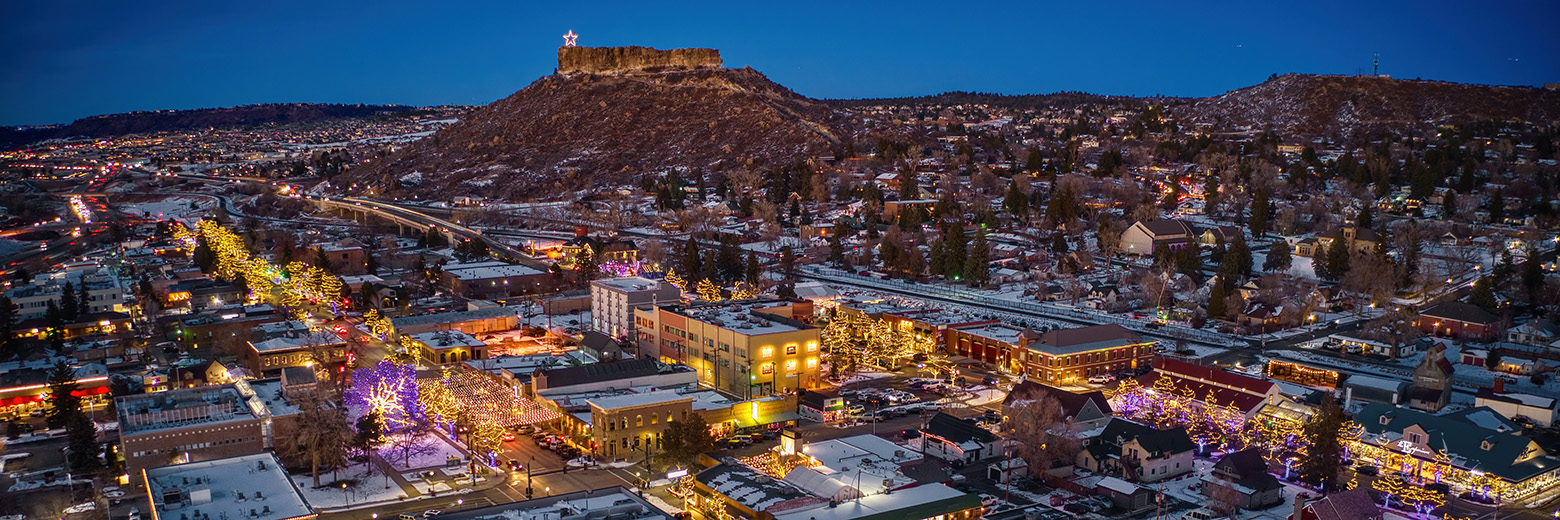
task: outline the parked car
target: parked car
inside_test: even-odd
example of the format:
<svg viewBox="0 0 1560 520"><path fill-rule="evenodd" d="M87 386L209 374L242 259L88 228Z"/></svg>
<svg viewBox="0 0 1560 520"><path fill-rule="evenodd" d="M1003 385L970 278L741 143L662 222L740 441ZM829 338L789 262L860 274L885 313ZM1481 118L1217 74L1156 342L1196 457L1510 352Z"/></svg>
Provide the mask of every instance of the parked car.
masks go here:
<svg viewBox="0 0 1560 520"><path fill-rule="evenodd" d="M433 509L428 509L423 514L423 519L426 520L439 515L443 512L441 510Z"/></svg>
<svg viewBox="0 0 1560 520"><path fill-rule="evenodd" d="M1116 379L1114 375L1108 374L1102 374L1089 377L1088 382L1096 384L1106 384L1114 382Z"/></svg>
<svg viewBox="0 0 1560 520"><path fill-rule="evenodd" d="M998 379L993 376L986 376L982 378L982 384L989 386L994 386L998 384Z"/></svg>
<svg viewBox="0 0 1560 520"><path fill-rule="evenodd" d="M506 431L501 436L503 441L514 441L517 437L515 433Z"/></svg>
<svg viewBox="0 0 1560 520"><path fill-rule="evenodd" d="M990 507L994 505L998 502L998 498L993 495L983 493L979 495L981 502L984 507Z"/></svg>
<svg viewBox="0 0 1560 520"><path fill-rule="evenodd" d="M983 418L993 421L1002 421L1002 414L995 410L987 409L982 414Z"/></svg>

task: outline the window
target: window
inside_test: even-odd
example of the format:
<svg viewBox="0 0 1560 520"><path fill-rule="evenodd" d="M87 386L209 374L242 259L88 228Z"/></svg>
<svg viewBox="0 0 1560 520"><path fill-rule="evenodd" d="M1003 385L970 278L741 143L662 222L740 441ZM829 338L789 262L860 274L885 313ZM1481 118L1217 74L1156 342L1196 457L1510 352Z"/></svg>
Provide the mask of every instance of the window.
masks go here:
<svg viewBox="0 0 1560 520"><path fill-rule="evenodd" d="M761 348L761 358L767 359L774 357L774 348L771 346L766 346Z"/></svg>
<svg viewBox="0 0 1560 520"><path fill-rule="evenodd" d="M818 364L818 359L814 357L811 357L806 359L806 368L816 368Z"/></svg>
<svg viewBox="0 0 1560 520"><path fill-rule="evenodd" d="M658 415L654 413L653 412L650 416L651 424L654 425L658 423Z"/></svg>
<svg viewBox="0 0 1560 520"><path fill-rule="evenodd" d="M805 349L809 352L817 352L819 347L818 342L808 342Z"/></svg>
<svg viewBox="0 0 1560 520"><path fill-rule="evenodd" d="M789 360L785 362L785 368L786 372L795 372L797 367L797 362L794 360Z"/></svg>
<svg viewBox="0 0 1560 520"><path fill-rule="evenodd" d="M636 415L636 422L635 426L638 427L642 427L643 425L643 416L641 415Z"/></svg>
<svg viewBox="0 0 1560 520"><path fill-rule="evenodd" d="M774 363L763 363L761 367L760 373L766 375L774 373Z"/></svg>
<svg viewBox="0 0 1560 520"><path fill-rule="evenodd" d="M1418 433L1412 432L1407 433L1407 438L1411 443L1416 444L1421 443L1421 437Z"/></svg>
<svg viewBox="0 0 1560 520"><path fill-rule="evenodd" d="M798 347L796 344L787 344L786 347L786 355L794 355L797 353Z"/></svg>

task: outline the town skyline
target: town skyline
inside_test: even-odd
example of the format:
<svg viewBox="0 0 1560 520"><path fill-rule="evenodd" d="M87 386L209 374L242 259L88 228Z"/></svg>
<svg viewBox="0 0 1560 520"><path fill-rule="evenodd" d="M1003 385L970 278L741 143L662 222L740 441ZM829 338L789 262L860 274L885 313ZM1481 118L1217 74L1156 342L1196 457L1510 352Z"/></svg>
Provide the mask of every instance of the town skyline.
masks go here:
<svg viewBox="0 0 1560 520"><path fill-rule="evenodd" d="M1201 97L1258 84L1272 74L1369 74L1377 54L1386 75L1473 84L1538 86L1554 81L1560 60L1544 50L1560 47L1560 38L1541 24L1557 11L1553 3L1532 2L1509 9L1465 12L1456 3L1418 4L1413 8L1375 4L1339 11L1327 3L1277 7L1253 7L1214 3L1188 7L1133 3L1105 13L1069 4L1001 6L991 12L954 12L938 17L948 30L910 31L934 5L798 7L791 9L746 6L718 11L686 6L660 10L625 3L594 9L546 4L527 6L486 5L432 10L417 4L391 4L371 9L350 3L329 5L217 6L173 3L141 10L107 4L85 8L80 16L35 4L11 5L0 30L0 58L14 72L0 81L0 125L58 124L89 116L133 111L202 108L286 102L413 105L485 105L547 74L564 30L581 34L580 46L708 47L723 50L731 67L753 66L805 96L830 99L918 96L957 91L1027 94L1076 91L1103 95Z"/></svg>

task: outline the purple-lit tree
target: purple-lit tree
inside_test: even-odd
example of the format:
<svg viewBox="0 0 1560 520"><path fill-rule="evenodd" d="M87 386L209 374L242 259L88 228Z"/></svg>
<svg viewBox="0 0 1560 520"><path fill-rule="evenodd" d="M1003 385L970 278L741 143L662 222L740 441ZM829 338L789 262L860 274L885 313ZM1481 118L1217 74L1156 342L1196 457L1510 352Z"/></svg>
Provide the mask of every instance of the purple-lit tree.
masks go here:
<svg viewBox="0 0 1560 520"><path fill-rule="evenodd" d="M419 400L418 386L414 367L384 360L373 366L354 370L351 389L346 394L346 403L359 415L372 411L378 413L387 432L400 432L415 428L426 421L423 405Z"/></svg>

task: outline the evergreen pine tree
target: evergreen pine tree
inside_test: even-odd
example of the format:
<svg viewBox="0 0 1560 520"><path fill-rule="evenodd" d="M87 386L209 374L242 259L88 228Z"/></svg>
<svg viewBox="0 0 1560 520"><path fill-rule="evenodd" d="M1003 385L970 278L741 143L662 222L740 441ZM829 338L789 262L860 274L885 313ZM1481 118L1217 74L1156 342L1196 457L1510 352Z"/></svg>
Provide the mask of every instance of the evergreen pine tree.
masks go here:
<svg viewBox="0 0 1560 520"><path fill-rule="evenodd" d="M78 297L77 304L78 316L83 316L91 314L91 308L90 299L85 281L84 279L82 285L78 287L77 299Z"/></svg>
<svg viewBox="0 0 1560 520"><path fill-rule="evenodd" d="M753 251L749 250L747 255L745 269L745 280L748 284L756 286L759 282L760 268L756 255Z"/></svg>
<svg viewBox="0 0 1560 520"><path fill-rule="evenodd" d="M16 307L10 298L0 293L0 360L7 360L13 357L23 357L20 347L21 343L12 337L17 319Z"/></svg>
<svg viewBox="0 0 1560 520"><path fill-rule="evenodd" d="M900 172L898 180L898 186L901 200L913 200L919 198L919 190L918 186L917 175L912 166L907 164Z"/></svg>
<svg viewBox="0 0 1560 520"><path fill-rule="evenodd" d="M702 278L704 271L703 262L697 241L691 236L685 244L682 252L681 261L681 271L686 280L691 284Z"/></svg>
<svg viewBox="0 0 1560 520"><path fill-rule="evenodd" d="M1270 218L1271 208L1268 191L1264 189L1260 189L1255 192L1252 200L1248 225L1254 237L1261 238L1266 234Z"/></svg>
<svg viewBox="0 0 1560 520"><path fill-rule="evenodd" d="M1052 252L1058 255L1064 255L1070 252L1070 248L1067 240L1065 234L1059 232L1053 234L1053 238L1051 248Z"/></svg>
<svg viewBox="0 0 1560 520"><path fill-rule="evenodd" d="M841 237L843 233L844 227L837 222L828 239L829 247L830 251L829 256L829 262L836 266L842 266L845 261L843 245Z"/></svg>
<svg viewBox="0 0 1560 520"><path fill-rule="evenodd" d="M962 280L965 275L965 271L969 250L967 237L965 236L962 222L957 221L948 225L944 233L944 258L943 263L945 277L954 280Z"/></svg>
<svg viewBox="0 0 1560 520"><path fill-rule="evenodd" d="M78 473L89 473L101 467L102 463L101 454L102 446L97 440L97 432L94 422L84 414L78 411L65 424L67 429L68 463L72 471Z"/></svg>
<svg viewBox="0 0 1560 520"><path fill-rule="evenodd" d="M1340 477L1343 466L1342 458L1344 449L1340 435L1346 420L1344 413L1336 401L1330 396L1326 396L1317 414L1313 415L1302 428L1302 432L1310 447L1308 456L1301 462L1301 478L1307 483L1320 488L1324 493L1341 490Z"/></svg>
<svg viewBox="0 0 1560 520"><path fill-rule="evenodd" d="M1227 277L1222 275L1217 278L1214 285L1211 289L1208 302L1208 313L1211 318L1223 318L1228 314L1227 303Z"/></svg>
<svg viewBox="0 0 1560 520"><path fill-rule="evenodd" d="M1028 198L1023 192L1020 185L1021 175L1014 175L1010 183L1004 199L1004 207L1015 221L1021 221L1027 217L1029 210Z"/></svg>
<svg viewBox="0 0 1560 520"><path fill-rule="evenodd" d="M1451 189L1444 195L1442 203L1442 212L1445 217L1456 217L1457 211L1456 190Z"/></svg>
<svg viewBox="0 0 1560 520"><path fill-rule="evenodd" d="M73 323L79 318L78 307L78 302L74 294L74 286L71 282L67 282L62 292L60 299L60 305L61 317L65 323Z"/></svg>
<svg viewBox="0 0 1560 520"><path fill-rule="evenodd" d="M77 415L81 414L81 404L80 397L72 395L77 389L75 369L63 360L58 360L48 372L47 383L49 395L47 399L49 404L45 414L45 419L49 428L59 428L65 426Z"/></svg>
<svg viewBox="0 0 1560 520"><path fill-rule="evenodd" d="M1292 255L1291 248L1286 240L1276 240L1273 245L1269 250L1263 265L1263 271L1286 271L1292 266Z"/></svg>
<svg viewBox="0 0 1560 520"><path fill-rule="evenodd" d="M719 279L723 281L735 281L744 279L745 266L739 249L734 238L722 239L717 251L716 264Z"/></svg>
<svg viewBox="0 0 1560 520"><path fill-rule="evenodd" d="M1504 223L1505 198L1503 188L1498 188L1492 196L1489 208L1490 223L1497 225Z"/></svg>
<svg viewBox="0 0 1560 520"><path fill-rule="evenodd" d="M945 244L943 239L940 237L934 241L931 247L928 262L928 270L934 276L942 276L946 273L945 258Z"/></svg>
<svg viewBox="0 0 1560 520"><path fill-rule="evenodd" d="M985 231L979 230L974 240L970 245L964 272L965 276L971 285L982 285L990 281L989 269L990 253Z"/></svg>
<svg viewBox="0 0 1560 520"><path fill-rule="evenodd" d="M1351 253L1344 239L1341 237L1332 241L1326 253L1325 263L1327 264L1326 273L1329 279L1337 280L1341 279L1346 275L1350 268L1350 257Z"/></svg>

